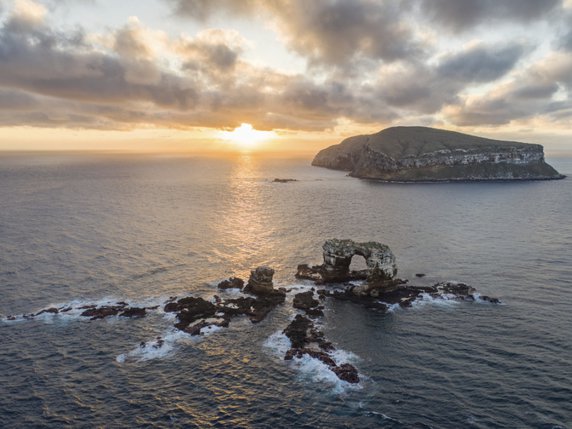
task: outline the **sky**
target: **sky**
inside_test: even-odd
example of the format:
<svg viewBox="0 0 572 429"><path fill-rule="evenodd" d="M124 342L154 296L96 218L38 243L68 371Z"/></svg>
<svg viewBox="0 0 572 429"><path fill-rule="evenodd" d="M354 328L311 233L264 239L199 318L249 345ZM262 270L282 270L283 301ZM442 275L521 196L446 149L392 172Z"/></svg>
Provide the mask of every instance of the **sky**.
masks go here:
<svg viewBox="0 0 572 429"><path fill-rule="evenodd" d="M0 0L0 150L46 150L167 151L213 153L237 150L302 153L313 152L354 134L371 133L395 125L426 125L494 138L541 143L549 155L572 154L572 0L127 0Z"/></svg>

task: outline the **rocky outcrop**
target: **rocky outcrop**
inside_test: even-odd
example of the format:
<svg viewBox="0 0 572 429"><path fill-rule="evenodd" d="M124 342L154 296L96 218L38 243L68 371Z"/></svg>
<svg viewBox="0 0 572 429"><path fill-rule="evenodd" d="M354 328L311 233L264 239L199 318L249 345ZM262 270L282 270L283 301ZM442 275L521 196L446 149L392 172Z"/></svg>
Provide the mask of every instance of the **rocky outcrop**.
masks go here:
<svg viewBox="0 0 572 429"><path fill-rule="evenodd" d="M237 289L242 290L242 289L244 285L244 281L241 279L236 277L232 277L230 278L222 281L218 284L218 288L221 289Z"/></svg>
<svg viewBox="0 0 572 429"><path fill-rule="evenodd" d="M273 280L274 270L267 266L261 266L253 270L252 270L247 284L244 290L245 292L252 293L257 295L261 295L273 292Z"/></svg>
<svg viewBox="0 0 572 429"><path fill-rule="evenodd" d="M488 139L455 132L424 127L391 127L375 134L351 137L338 144L320 151L313 160L312 165L334 169L349 171L351 176L369 179L404 182L433 181L535 180L561 179L565 177L545 162L542 145Z"/></svg>
<svg viewBox="0 0 572 429"><path fill-rule="evenodd" d="M284 360L291 360L295 358L302 358L306 355L312 358L317 359L323 363L342 380L351 383L359 383L360 379L357 369L352 365L348 363L338 364L331 353L336 350L332 343L326 340L324 335L314 324L311 320L301 315L296 315L293 321L285 328L283 332L289 339L291 343L291 347L286 353Z"/></svg>
<svg viewBox="0 0 572 429"><path fill-rule="evenodd" d="M393 279L397 273L397 268L394 255L387 245L375 242L358 243L351 240L330 239L325 242L322 248L324 264L320 266L309 267L308 265L299 265L296 277L313 280L319 283L341 283L356 280L366 280L366 282L355 290L355 294L362 295L370 294L374 290L390 291L396 288L399 283ZM360 256L366 259L367 270L361 271L350 271L350 264L354 256Z"/></svg>
<svg viewBox="0 0 572 429"><path fill-rule="evenodd" d="M320 302L314 298L313 288L311 291L304 292L296 294L293 299L293 307L297 309L303 310L309 316L313 318L319 317L324 315L323 310L324 307L320 305Z"/></svg>

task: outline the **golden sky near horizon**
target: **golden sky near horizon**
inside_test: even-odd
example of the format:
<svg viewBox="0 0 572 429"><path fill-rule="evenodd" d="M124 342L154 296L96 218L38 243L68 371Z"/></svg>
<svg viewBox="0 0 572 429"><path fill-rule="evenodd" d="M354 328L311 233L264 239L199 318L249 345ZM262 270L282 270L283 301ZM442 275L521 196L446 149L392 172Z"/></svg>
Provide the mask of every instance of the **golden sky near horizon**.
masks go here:
<svg viewBox="0 0 572 429"><path fill-rule="evenodd" d="M572 0L469 0L461 2L454 0L190 0L114 1L0 0L0 150L91 150L153 152L169 151L207 153L242 151L277 153L311 153L354 134L371 133L392 125L426 125L490 137L544 144L547 154L572 153Z"/></svg>

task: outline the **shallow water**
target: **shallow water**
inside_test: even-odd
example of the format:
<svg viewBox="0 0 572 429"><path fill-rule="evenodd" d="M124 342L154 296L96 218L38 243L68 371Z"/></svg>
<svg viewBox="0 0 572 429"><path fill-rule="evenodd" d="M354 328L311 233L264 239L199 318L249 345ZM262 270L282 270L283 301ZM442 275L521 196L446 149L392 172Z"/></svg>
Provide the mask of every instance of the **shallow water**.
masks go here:
<svg viewBox="0 0 572 429"><path fill-rule="evenodd" d="M230 159L53 154L49 155L9 155L0 157L0 314L30 313L53 304L127 300L133 303L161 303L170 296L192 293L207 297L215 293L217 280L233 275L246 277L250 269L265 263L275 268L277 285L292 287L297 263L320 262L322 241L332 237L382 241L397 255L400 276L420 285L445 280L465 281L483 294L500 297L504 305L424 300L410 309L380 313L345 302L328 302L322 327L341 353L357 367L363 380L357 388L338 381L315 361L284 363L279 352L286 345L280 333L294 314L289 301L257 326L243 319L198 340L172 331L172 321L160 311L140 320L109 319L92 322L71 316L43 316L34 321L0 322L0 386L0 418L4 427L112 426L203 427L457 427L480 428L511 427L572 427L572 331L572 181L452 184L384 184L345 177L345 173L310 167L308 160L266 160L245 155ZM159 352L139 349L140 342L153 340L162 335L169 346ZM572 175L571 159L548 160L563 173ZM299 179L291 183L271 183L274 177ZM427 273L421 280L414 273Z"/></svg>

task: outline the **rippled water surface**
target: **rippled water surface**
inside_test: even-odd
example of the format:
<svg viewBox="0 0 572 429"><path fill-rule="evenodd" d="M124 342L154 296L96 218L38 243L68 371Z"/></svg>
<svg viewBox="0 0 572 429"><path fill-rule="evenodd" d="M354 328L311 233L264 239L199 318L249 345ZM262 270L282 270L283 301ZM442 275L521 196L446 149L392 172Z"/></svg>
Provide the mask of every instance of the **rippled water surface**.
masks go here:
<svg viewBox="0 0 572 429"><path fill-rule="evenodd" d="M212 427L559 428L572 428L572 179L549 182L393 185L351 179L343 173L310 167L308 160L267 160L245 155L231 159L74 155L7 155L0 157L0 314L30 313L54 304L126 300L134 304L161 303L172 295L213 295L217 281L232 275L246 277L250 269L265 263L276 269L275 282L280 286L308 288L294 279L296 264L320 262L322 242L332 237L382 241L397 254L400 277L422 284L454 279L472 284L481 293L501 298L503 305L425 301L410 309L381 313L344 302L328 302L322 329L358 370L363 381L355 388L335 380L329 371L311 360L288 364L281 359L285 339L279 334L294 315L290 300L257 326L239 318L228 328L198 339L171 331L173 321L160 311L140 320L109 319L93 321L60 315L16 322L0 321L0 419L2 427ZM141 353L138 344L159 336L166 338L166 347L156 353ZM551 163L564 174L572 174L570 159L554 159ZM274 177L299 179L291 183L271 183ZM415 279L414 273L427 273L424 279Z"/></svg>

